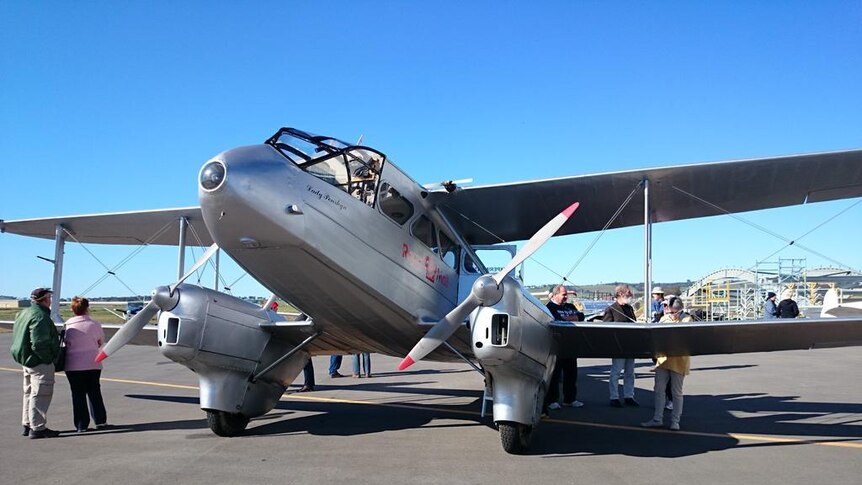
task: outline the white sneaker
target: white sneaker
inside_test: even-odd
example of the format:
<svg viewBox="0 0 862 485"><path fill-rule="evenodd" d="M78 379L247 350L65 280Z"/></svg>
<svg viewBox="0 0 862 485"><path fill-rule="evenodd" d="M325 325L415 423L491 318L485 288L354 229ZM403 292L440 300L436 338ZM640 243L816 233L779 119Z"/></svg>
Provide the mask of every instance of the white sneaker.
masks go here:
<svg viewBox="0 0 862 485"><path fill-rule="evenodd" d="M665 405L665 409L668 410L673 410L673 402L671 401L667 401Z"/></svg>
<svg viewBox="0 0 862 485"><path fill-rule="evenodd" d="M569 403L563 403L563 406L577 408L583 407L584 403L580 401L576 400Z"/></svg>
<svg viewBox="0 0 862 485"><path fill-rule="evenodd" d="M663 422L654 419L646 422L642 422L641 425L642 427L651 428L658 428L663 426Z"/></svg>
<svg viewBox="0 0 862 485"><path fill-rule="evenodd" d="M680 426L679 423L671 423L671 424L669 427L670 430L676 431L680 430Z"/></svg>
<svg viewBox="0 0 862 485"><path fill-rule="evenodd" d="M549 404L548 409L553 410L559 410L561 407L559 403L555 402Z"/></svg>

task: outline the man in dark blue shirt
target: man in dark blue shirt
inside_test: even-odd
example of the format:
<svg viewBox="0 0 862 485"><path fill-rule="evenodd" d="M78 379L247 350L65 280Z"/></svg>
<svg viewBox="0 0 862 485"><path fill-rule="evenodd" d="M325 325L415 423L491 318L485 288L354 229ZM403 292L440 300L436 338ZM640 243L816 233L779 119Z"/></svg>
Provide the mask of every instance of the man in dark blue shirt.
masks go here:
<svg viewBox="0 0 862 485"><path fill-rule="evenodd" d="M584 404L577 400L577 358L558 358L552 376L544 402L544 412L560 409L559 396L559 387L561 380L563 385L563 406L580 407ZM552 290L551 297L546 306L557 321L584 321L584 314L578 311L572 304L567 302L569 292L565 286L559 285Z"/></svg>

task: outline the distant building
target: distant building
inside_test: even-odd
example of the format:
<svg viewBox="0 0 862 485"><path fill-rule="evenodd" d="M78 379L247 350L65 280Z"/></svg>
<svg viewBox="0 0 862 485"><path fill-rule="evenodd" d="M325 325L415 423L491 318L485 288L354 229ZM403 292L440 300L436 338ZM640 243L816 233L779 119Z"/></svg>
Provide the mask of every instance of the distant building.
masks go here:
<svg viewBox="0 0 862 485"><path fill-rule="evenodd" d="M25 308L30 306L30 301L25 299L20 300L14 299L8 299L4 300L0 300L0 309L8 309Z"/></svg>

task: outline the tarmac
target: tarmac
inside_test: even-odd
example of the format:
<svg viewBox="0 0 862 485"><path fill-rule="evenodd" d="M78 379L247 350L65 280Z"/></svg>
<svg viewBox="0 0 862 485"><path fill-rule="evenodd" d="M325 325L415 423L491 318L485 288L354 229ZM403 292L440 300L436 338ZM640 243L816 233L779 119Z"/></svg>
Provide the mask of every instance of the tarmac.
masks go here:
<svg viewBox="0 0 862 485"><path fill-rule="evenodd" d="M691 374L686 379L682 432L643 429L637 424L652 417L653 377L649 360L637 361L636 397L642 406L619 409L608 407L607 373L610 360L581 359L578 397L586 406L557 411L536 430L529 455L506 455L490 417L480 418L483 378L465 364L419 362L408 372L396 372L397 358L372 355L373 378L328 378L328 356L314 357L317 384L315 393L296 393L302 376L270 414L252 420L244 436L223 439L212 434L198 405L197 380L192 372L163 358L154 347L127 346L106 361L101 384L112 429L74 434L67 378L59 374L49 414L49 427L64 432L58 439L31 440L20 436L21 372L8 353L10 334L0 333L0 483L207 483L408 483L412 484L555 483L649 484L656 483L858 483L862 472L862 352L859 347L787 352L693 357ZM347 357L340 372L350 375L351 360Z"/></svg>

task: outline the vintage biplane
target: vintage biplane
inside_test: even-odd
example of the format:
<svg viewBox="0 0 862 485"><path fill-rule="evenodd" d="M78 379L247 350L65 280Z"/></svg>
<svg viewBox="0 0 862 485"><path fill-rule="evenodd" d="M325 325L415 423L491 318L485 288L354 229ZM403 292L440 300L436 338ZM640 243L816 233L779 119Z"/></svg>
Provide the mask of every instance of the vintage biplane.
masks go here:
<svg viewBox="0 0 862 485"><path fill-rule="evenodd" d="M110 339L99 358L110 355L134 339L158 313L157 344L165 356L192 369L200 378L200 404L214 433L224 437L242 433L250 418L269 412L312 354L367 352L404 356L401 370L420 359L477 361L485 376L486 390L493 398L493 416L506 452L524 452L537 423L553 366L558 356L607 357L734 353L862 344L862 317L659 325L555 322L547 310L511 272L551 236L644 224L646 294L650 287L651 227L653 223L862 196L862 150L710 163L461 188L451 181L434 190L421 186L378 150L284 127L262 144L228 150L203 163L198 180L199 207L0 222L3 232L56 239L54 291L60 292L64 240L94 243L180 245L181 262L176 283L154 289L152 300ZM183 281L220 249L267 288L311 317L291 322L263 307ZM476 252L485 245L530 239L506 265L491 273ZM193 244L211 247L187 273L182 261L189 228L198 236Z"/></svg>

